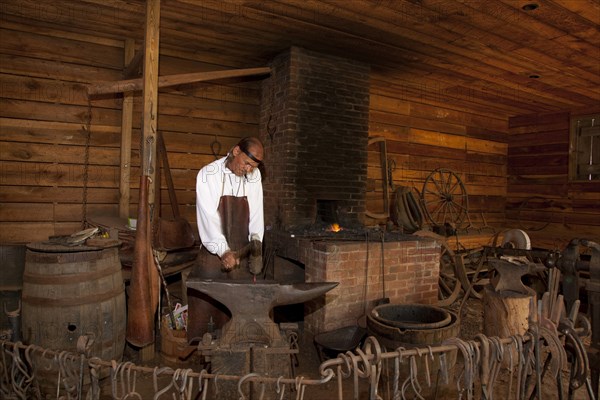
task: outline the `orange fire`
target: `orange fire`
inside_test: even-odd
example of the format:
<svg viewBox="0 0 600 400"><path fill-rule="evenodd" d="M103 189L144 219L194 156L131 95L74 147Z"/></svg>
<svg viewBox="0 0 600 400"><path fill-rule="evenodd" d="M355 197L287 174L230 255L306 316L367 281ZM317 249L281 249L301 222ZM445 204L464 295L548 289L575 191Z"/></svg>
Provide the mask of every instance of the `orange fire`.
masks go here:
<svg viewBox="0 0 600 400"><path fill-rule="evenodd" d="M330 228L332 232L338 232L342 230L342 228L338 225L340 224L334 223L333 223Z"/></svg>

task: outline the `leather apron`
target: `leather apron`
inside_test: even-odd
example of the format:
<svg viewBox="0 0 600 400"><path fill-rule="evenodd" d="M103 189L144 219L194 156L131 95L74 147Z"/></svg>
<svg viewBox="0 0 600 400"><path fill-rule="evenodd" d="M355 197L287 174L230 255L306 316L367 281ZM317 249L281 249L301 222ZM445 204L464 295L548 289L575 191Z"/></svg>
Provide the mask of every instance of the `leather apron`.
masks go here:
<svg viewBox="0 0 600 400"><path fill-rule="evenodd" d="M214 327L210 324L211 316L215 329L221 328L230 318L230 313L224 305L205 294L188 288L188 310L187 333L188 341L200 337ZM222 193L217 210L220 216L223 233L231 250L238 250L249 243L249 204L246 196L239 197ZM203 245L200 250L194 266L188 278L224 280L252 280L252 276L247 267L247 260L241 260L239 265L229 272L224 271L219 257L209 252Z"/></svg>

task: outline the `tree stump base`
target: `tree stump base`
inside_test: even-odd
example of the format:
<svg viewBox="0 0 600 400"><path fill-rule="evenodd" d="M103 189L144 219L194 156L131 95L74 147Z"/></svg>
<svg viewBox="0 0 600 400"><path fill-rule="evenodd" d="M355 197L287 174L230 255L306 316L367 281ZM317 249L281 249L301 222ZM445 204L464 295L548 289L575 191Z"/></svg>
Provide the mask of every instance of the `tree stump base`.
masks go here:
<svg viewBox="0 0 600 400"><path fill-rule="evenodd" d="M497 336L501 338L507 338L513 335L523 335L527 332L529 325L528 320L530 304L530 299L536 296L535 290L531 289L529 294L509 291L496 292L492 286L488 284L484 287L483 304L484 332L485 336Z"/></svg>

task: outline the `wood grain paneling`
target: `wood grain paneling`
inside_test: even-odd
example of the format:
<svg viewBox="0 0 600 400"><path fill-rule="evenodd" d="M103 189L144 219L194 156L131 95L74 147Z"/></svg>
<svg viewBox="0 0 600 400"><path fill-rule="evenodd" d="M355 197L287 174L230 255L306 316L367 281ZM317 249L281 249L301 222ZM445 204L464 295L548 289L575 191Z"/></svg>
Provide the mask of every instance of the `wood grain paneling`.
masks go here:
<svg viewBox="0 0 600 400"><path fill-rule="evenodd" d="M86 85L99 81L115 81L121 79L123 44L117 40L105 40L46 27L42 29L3 20L11 28L2 30L1 34L14 40L10 43L3 40L0 53L0 242L25 242L43 240L52 235L69 234L81 229L84 215L118 215L121 114L121 95L102 96L88 101ZM181 85L165 89L159 96L158 129L163 133L176 192L182 215L195 223L195 179L198 169L215 159L215 153L221 157L243 136L256 134L258 129L259 81L254 79L231 79L214 84ZM140 158L139 154L141 103L139 91L134 97L130 184L131 188L130 215L136 216ZM198 62L191 54L189 59L180 58L183 53L177 57L161 56L161 66L164 70L179 73L217 70L229 67ZM169 216L171 211L165 180L161 184L162 212ZM91 132L88 149L86 129ZM25 3L24 8L33 7L32 3ZM86 179L86 152L88 158Z"/></svg>
<svg viewBox="0 0 600 400"><path fill-rule="evenodd" d="M559 113L524 115L510 119L510 137L508 151L508 161L507 224L527 230L532 238L532 244L540 246L554 246L558 249L563 249L572 238L585 238L599 242L600 235L600 182L573 182L568 179L570 112Z"/></svg>
<svg viewBox="0 0 600 400"><path fill-rule="evenodd" d="M407 102L372 90L371 99L370 136L380 135L386 137L386 145L392 171L393 186L412 186L417 194L421 191L425 180L432 171L438 168L450 169L459 175L466 187L470 206L469 218L472 226L483 226L489 224L501 227L504 223L504 200L506 196L506 163L508 146L506 142L508 129L507 122L500 119L492 119L471 113L465 113L452 109ZM383 204L379 166L379 155L375 152L368 152L368 176L367 209L380 209ZM480 126L484 126L483 120L488 120L487 130L495 129L494 139L500 140L483 139L466 133L476 131ZM468 218L462 226L466 227L469 223Z"/></svg>
<svg viewBox="0 0 600 400"><path fill-rule="evenodd" d="M431 2L398 1L276 0L265 2L250 0L170 0L161 6L160 75L265 66L273 56L294 45L371 64L370 135L386 137L388 158L394 162L393 185L407 185L419 190L428 174L436 168L448 168L460 175L468 190L472 225L507 226L549 221L540 235L555 240L574 234L597 235L597 214L600 210L600 189L595 184L569 183L566 169L570 110L596 108L600 97L598 6L595 1L541 0L535 14L522 11L524 1L470 2L451 0ZM26 242L57 234L69 234L81 227L88 120L91 115L87 200L89 212L113 212L118 202L121 95L102 96L88 103L86 89L89 84L123 79L124 40L133 40L138 53L143 46L145 2L141 0L96 0L41 2L30 0L5 0L0 11L0 242ZM198 168L224 153L243 136L257 134L261 79L248 78L163 88L158 99L158 129L163 133L182 214L194 220L195 178ZM135 215L140 158L141 92L134 96L131 166L131 211ZM376 209L381 199L377 154L369 153L367 199ZM553 209L518 213L520 203L532 196L553 200ZM164 212L169 210L165 183L161 183Z"/></svg>
<svg viewBox="0 0 600 400"><path fill-rule="evenodd" d="M600 100L600 75L598 71L600 36L600 14L597 2L586 0L539 1L537 10L527 12L521 8L527 1L506 0L493 2L454 0L416 2L412 0L377 1L301 0L171 0L161 6L161 55L225 67L260 66L274 55L293 45L344 57L349 56L373 66L373 85L379 93L399 94L404 100L443 108L449 104L456 110L481 116L504 117L540 112L565 110L592 105ZM120 69L123 38L133 39L140 47L144 36L144 0L97 0L42 2L27 0L4 0L1 11L4 29L23 32L16 41L5 41L4 47L24 56L33 51L55 60L63 50L53 39L69 40L81 51L68 55L75 64L84 59L98 61L92 65ZM112 48L108 57L102 56L102 46ZM32 40L36 34L41 40Z"/></svg>

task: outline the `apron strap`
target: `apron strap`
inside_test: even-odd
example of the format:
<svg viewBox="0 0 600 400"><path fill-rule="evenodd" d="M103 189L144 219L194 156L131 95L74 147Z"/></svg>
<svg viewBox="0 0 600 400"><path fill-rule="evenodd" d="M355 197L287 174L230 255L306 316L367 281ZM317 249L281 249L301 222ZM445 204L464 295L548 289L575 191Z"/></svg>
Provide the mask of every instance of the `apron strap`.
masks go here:
<svg viewBox="0 0 600 400"><path fill-rule="evenodd" d="M225 173L223 173L222 180L222 187L221 198L224 194L224 189L225 177Z"/></svg>

